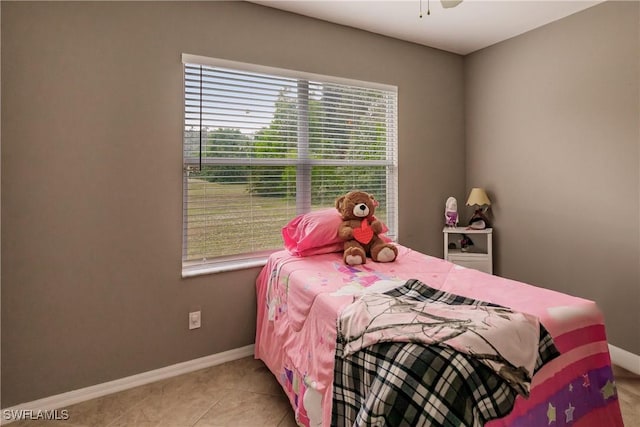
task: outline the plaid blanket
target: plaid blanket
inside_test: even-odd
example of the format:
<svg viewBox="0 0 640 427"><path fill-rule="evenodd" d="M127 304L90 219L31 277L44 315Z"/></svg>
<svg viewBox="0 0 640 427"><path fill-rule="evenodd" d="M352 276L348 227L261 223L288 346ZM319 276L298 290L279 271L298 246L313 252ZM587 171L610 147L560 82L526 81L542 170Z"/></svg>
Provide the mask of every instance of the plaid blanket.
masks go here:
<svg viewBox="0 0 640 427"><path fill-rule="evenodd" d="M507 415L513 407L518 392L488 367L472 356L458 352L446 346L391 342L374 344L359 351L348 357L344 356L344 338L338 335L336 348L332 411L332 426L465 426L472 427L483 426L487 421ZM454 305L496 305L436 290L416 280L410 280L404 285L385 294L420 301L431 301ZM540 323L540 338L535 371L559 355L550 335Z"/></svg>

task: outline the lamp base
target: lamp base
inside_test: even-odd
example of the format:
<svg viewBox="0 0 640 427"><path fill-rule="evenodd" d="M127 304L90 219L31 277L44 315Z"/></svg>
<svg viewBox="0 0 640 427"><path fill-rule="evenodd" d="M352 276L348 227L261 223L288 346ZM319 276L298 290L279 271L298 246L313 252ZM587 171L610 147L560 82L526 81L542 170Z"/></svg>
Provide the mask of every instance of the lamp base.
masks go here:
<svg viewBox="0 0 640 427"><path fill-rule="evenodd" d="M490 227L490 224L482 209L476 209L475 213L474 213L469 222L468 228L480 230Z"/></svg>

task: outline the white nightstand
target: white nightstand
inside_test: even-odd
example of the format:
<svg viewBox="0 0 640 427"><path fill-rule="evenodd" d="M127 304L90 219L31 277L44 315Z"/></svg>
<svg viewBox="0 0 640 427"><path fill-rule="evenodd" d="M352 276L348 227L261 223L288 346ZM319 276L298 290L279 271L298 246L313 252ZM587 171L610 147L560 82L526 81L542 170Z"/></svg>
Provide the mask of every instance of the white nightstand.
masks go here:
<svg viewBox="0 0 640 427"><path fill-rule="evenodd" d="M468 229L465 227L443 227L444 247L444 259L456 264L469 268L476 269L493 275L492 250L492 228L480 230ZM458 241L462 238L463 233L467 235L474 241L474 246L468 251L461 251ZM449 249L449 245L450 241L456 243L457 249ZM476 242L480 239L486 239L486 242Z"/></svg>

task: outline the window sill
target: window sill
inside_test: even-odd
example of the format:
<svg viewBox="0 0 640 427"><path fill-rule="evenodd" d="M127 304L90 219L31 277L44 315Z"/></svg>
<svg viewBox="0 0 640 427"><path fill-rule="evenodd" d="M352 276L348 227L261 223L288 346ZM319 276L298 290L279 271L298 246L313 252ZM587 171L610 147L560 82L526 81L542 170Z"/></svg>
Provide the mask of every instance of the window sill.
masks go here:
<svg viewBox="0 0 640 427"><path fill-rule="evenodd" d="M261 267L266 265L268 257L265 256L256 258L218 262L214 264L202 264L190 266L183 266L182 273L182 278L187 278L211 274L248 269L250 268Z"/></svg>

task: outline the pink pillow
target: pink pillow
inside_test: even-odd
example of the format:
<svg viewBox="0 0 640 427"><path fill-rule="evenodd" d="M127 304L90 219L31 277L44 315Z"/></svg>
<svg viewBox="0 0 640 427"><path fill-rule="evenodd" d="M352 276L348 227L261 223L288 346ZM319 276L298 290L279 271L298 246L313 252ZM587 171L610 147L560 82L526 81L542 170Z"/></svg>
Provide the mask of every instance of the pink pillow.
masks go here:
<svg viewBox="0 0 640 427"><path fill-rule="evenodd" d="M285 247L291 254L302 257L314 255L330 253L342 251L344 247L344 242L338 235L338 229L342 221L340 214L335 208L325 208L304 214L298 215L282 228L282 235ZM388 228L383 223L383 233L387 232ZM386 241L390 241L387 236L379 236Z"/></svg>
<svg viewBox="0 0 640 427"><path fill-rule="evenodd" d="M343 250L343 242L337 234L342 219L338 211L334 208L325 208L296 216L287 224L282 229L282 235L285 247L291 254L299 256L307 256L335 252Z"/></svg>

